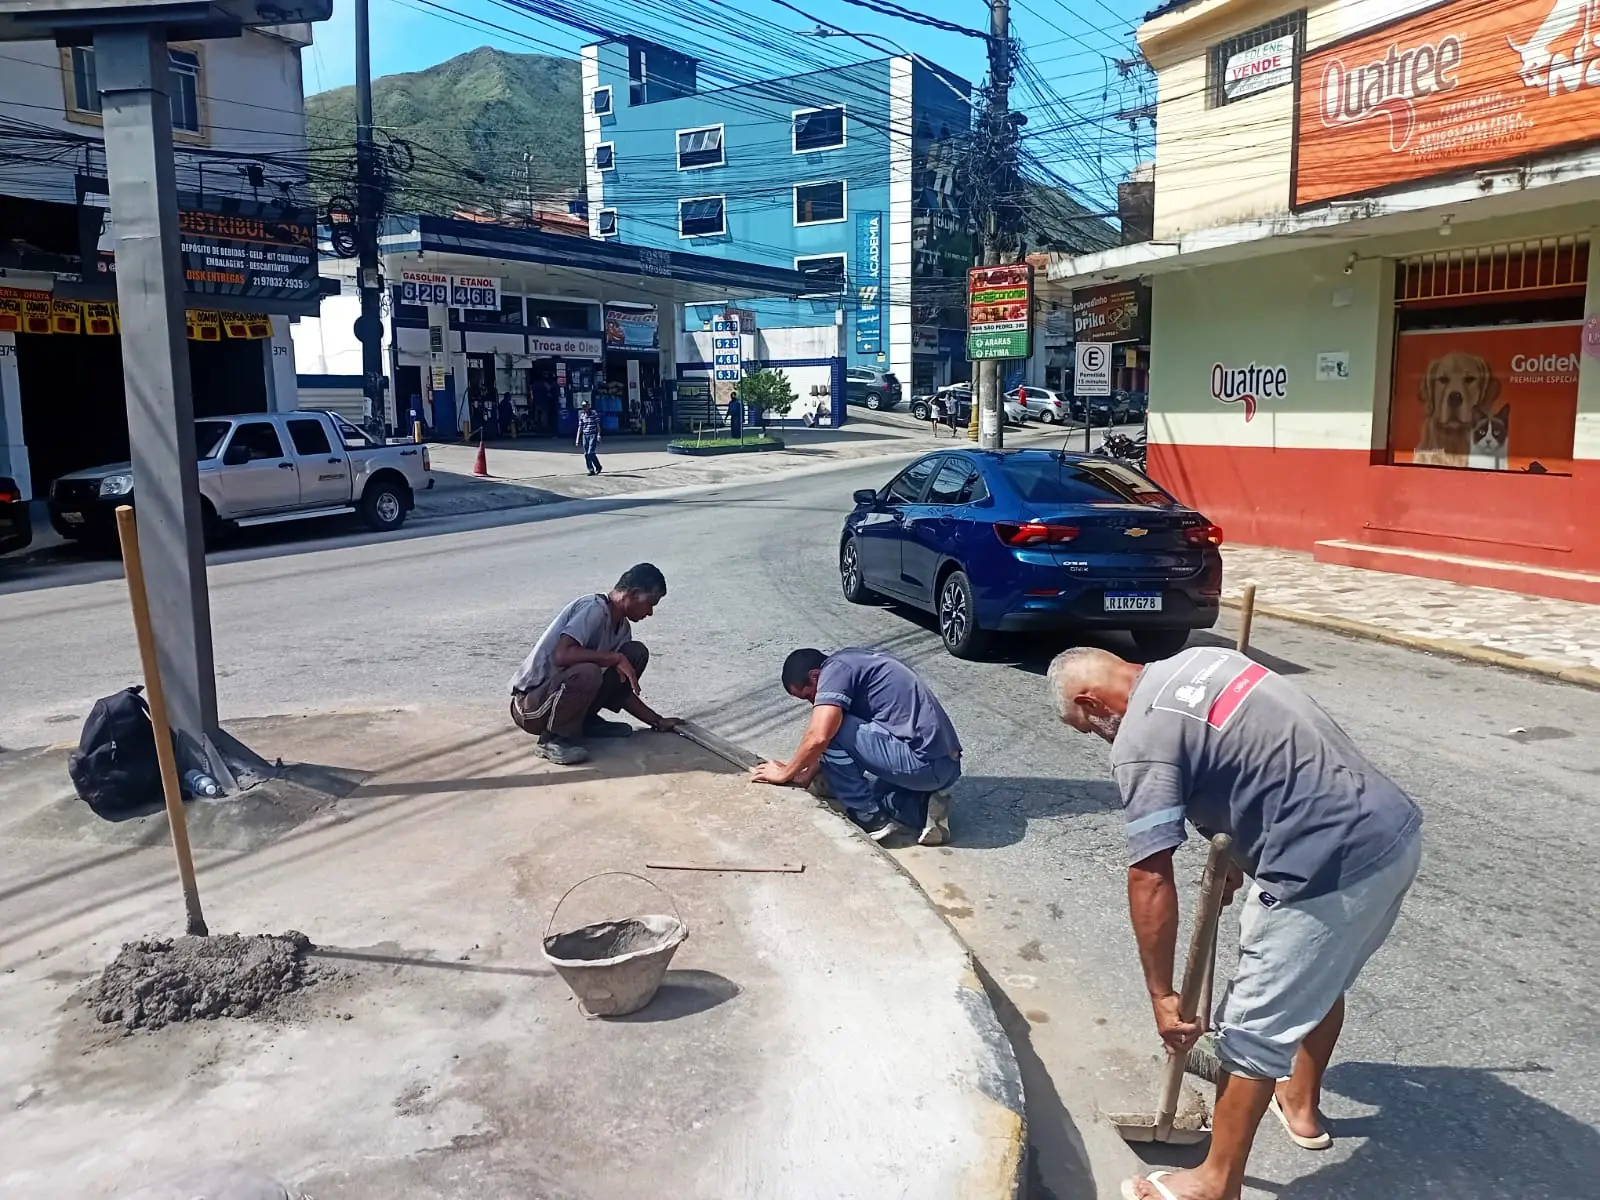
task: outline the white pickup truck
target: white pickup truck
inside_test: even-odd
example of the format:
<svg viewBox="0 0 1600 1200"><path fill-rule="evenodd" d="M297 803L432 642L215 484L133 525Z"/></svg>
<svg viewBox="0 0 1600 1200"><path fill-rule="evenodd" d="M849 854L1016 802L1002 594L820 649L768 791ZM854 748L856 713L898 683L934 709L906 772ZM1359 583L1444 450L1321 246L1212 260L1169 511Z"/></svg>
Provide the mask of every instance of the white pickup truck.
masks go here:
<svg viewBox="0 0 1600 1200"><path fill-rule="evenodd" d="M427 446L410 443L383 445L338 415L322 410L201 418L195 424L200 493L209 545L227 529L359 513L372 530L398 530L414 506L416 493L434 486ZM136 502L131 463L119 463L68 473L52 482L49 495L50 520L58 533L70 539L115 544L115 507Z"/></svg>

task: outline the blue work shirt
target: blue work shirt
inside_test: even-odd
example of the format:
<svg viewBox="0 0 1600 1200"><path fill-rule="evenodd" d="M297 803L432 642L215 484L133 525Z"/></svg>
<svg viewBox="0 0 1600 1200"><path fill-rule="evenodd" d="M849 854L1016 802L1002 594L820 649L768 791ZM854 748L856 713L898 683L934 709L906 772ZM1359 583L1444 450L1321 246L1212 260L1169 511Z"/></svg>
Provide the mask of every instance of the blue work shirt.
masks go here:
<svg viewBox="0 0 1600 1200"><path fill-rule="evenodd" d="M912 669L886 652L852 646L828 655L821 669L814 704L841 708L849 715L880 726L927 761L959 757L962 748L952 722L935 696Z"/></svg>

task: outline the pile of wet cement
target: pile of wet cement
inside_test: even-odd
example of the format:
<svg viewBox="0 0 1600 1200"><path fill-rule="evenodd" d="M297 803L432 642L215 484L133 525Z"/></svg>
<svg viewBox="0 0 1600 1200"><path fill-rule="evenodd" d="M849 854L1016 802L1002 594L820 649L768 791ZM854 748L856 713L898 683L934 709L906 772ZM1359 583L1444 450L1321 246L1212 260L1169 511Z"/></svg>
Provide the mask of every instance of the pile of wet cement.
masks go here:
<svg viewBox="0 0 1600 1200"><path fill-rule="evenodd" d="M208 937L187 936L127 943L89 990L88 1002L99 1022L120 1025L128 1032L192 1020L247 1016L315 982L315 971L304 960L313 943L304 935L292 930L278 936L227 934Z"/></svg>

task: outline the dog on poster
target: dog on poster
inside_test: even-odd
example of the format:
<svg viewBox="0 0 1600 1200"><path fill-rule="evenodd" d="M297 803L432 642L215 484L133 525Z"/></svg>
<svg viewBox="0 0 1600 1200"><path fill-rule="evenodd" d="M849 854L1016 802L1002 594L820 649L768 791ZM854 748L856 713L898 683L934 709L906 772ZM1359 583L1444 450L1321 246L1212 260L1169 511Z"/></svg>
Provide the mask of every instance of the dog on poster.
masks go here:
<svg viewBox="0 0 1600 1200"><path fill-rule="evenodd" d="M1451 351L1433 360L1424 372L1419 391L1423 412L1421 431L1413 458L1416 464L1456 467L1470 467L1475 433L1483 420L1490 416L1501 389L1500 383L1485 358L1462 351ZM1503 433L1508 423L1508 411L1503 406L1496 415Z"/></svg>

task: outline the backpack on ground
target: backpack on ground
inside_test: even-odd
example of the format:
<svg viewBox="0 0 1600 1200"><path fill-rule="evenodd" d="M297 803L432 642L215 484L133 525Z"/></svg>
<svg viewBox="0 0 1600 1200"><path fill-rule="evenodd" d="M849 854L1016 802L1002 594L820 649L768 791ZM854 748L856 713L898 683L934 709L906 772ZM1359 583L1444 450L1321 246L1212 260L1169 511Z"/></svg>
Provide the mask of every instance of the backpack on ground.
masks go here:
<svg viewBox="0 0 1600 1200"><path fill-rule="evenodd" d="M101 817L118 817L159 803L162 798L160 771L153 729L141 687L134 686L97 701L85 722L78 748L69 758L68 771L78 796Z"/></svg>

